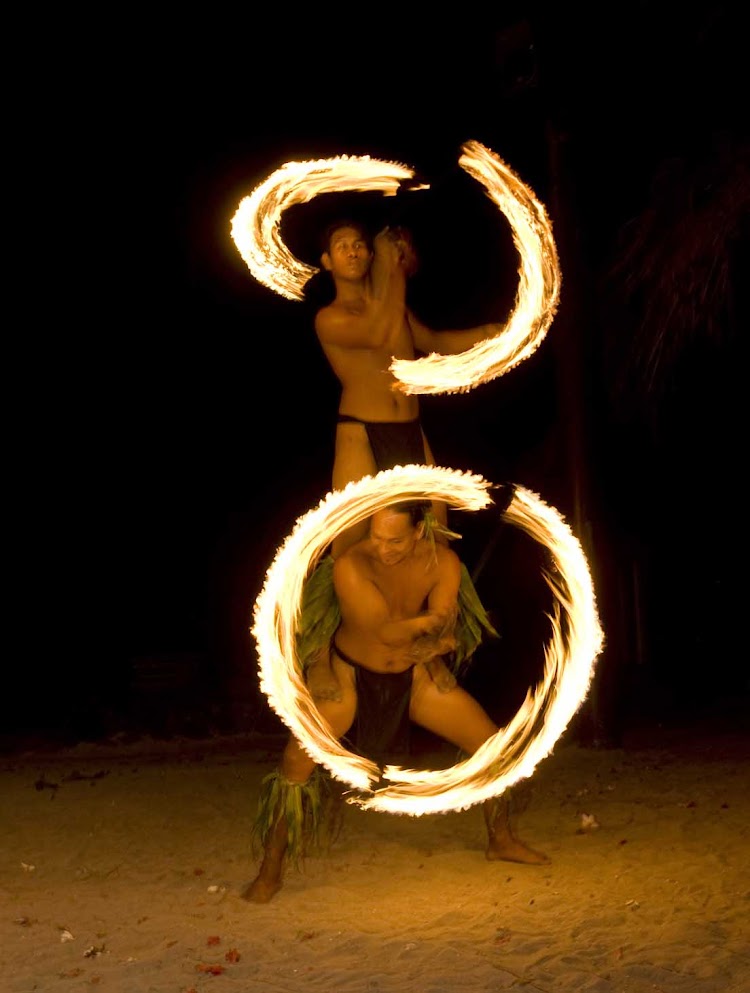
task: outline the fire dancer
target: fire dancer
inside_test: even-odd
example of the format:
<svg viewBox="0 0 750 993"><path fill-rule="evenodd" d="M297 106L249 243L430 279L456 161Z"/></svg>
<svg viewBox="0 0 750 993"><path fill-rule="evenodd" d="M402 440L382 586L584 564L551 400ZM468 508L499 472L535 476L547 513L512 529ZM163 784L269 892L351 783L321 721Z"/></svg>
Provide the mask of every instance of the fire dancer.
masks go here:
<svg viewBox="0 0 750 993"><path fill-rule="evenodd" d="M369 534L332 561L337 624L330 642L331 663L342 691L339 699L316 700L319 712L339 740L352 730L358 751L380 760L392 746L404 721L417 724L471 755L499 729L477 701L455 682L450 689L440 689L428 671L430 662L452 655L455 670L467 661L485 633L495 634L473 590L462 582L465 570L457 554L447 544L435 540L435 521L426 502L411 501L376 511L370 519ZM293 735L289 738L278 770L265 778L255 827L264 852L257 876L242 893L249 902L268 903L281 887L285 861L298 859L313 833L321 810L320 770ZM509 801L505 795L484 802L484 816L488 834L486 858L535 865L549 864L549 858L516 838Z"/></svg>

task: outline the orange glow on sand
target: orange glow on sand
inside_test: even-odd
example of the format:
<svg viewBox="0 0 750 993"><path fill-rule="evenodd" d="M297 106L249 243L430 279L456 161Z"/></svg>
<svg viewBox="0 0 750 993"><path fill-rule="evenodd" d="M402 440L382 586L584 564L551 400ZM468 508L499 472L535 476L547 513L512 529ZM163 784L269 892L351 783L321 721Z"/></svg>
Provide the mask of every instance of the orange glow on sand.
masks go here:
<svg viewBox="0 0 750 993"><path fill-rule="evenodd" d="M547 548L553 567L545 577L553 594L552 636L546 648L543 679L529 693L514 719L471 757L445 770L408 770L392 765L382 771L373 763L344 749L321 719L302 678L295 643L305 579L335 535L370 516L377 509L400 499L442 499L458 510L477 510L491 505L490 484L481 477L441 467L410 465L381 472L328 494L318 506L299 519L277 553L255 605L253 630L260 661L261 685L272 707L315 760L356 791L346 799L360 807L414 816L468 807L502 792L518 780L529 777L540 760L548 755L585 697L603 641L590 574L580 545L560 515L531 492L518 486L504 517Z"/></svg>

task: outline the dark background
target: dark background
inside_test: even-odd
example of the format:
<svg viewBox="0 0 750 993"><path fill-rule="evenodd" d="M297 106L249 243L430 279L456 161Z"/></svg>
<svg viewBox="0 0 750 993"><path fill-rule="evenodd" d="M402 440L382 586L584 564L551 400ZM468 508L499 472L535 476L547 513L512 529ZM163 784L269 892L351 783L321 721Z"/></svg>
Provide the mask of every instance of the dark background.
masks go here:
<svg viewBox="0 0 750 993"><path fill-rule="evenodd" d="M744 716L749 684L740 658L744 405L739 339L747 326L747 77L734 5L633 4L598 14L529 3L503 6L504 14L384 28L332 26L330 13L289 24L205 12L172 24L139 16L88 26L88 44L69 21L53 24L30 62L43 70L43 91L17 115L19 189L30 189L20 270L19 358L6 372L17 403L10 430L15 502L10 513L13 642L2 739L14 747L38 739L59 742L147 733L163 736L275 730L279 726L257 685L251 611L275 552L292 525L328 492L338 390L313 334L311 305L287 301L254 281L230 237L231 220L242 198L285 161L359 153L410 164L433 186L398 199L423 255L410 303L436 329L501 318L513 300L517 263L503 216L456 166L462 143L475 138L498 153L534 191L551 215L563 276L561 307L541 348L510 374L465 394L423 398L423 419L439 463L525 486L559 509L580 536L590 557L607 644L576 731L600 744L614 743L637 722ZM482 652L468 683L499 720L511 713L541 664L548 605L538 549L485 513L453 525L466 536L460 550L504 633L491 659ZM309 255L322 217L339 209L335 197L322 197L285 215L284 230L293 249ZM390 219L394 204L362 196L374 218Z"/></svg>

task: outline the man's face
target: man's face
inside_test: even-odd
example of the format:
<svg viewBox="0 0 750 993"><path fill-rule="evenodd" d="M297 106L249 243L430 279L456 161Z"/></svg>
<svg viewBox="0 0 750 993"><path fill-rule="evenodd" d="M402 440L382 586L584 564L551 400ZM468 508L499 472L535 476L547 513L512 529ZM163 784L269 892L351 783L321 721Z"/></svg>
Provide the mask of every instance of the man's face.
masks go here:
<svg viewBox="0 0 750 993"><path fill-rule="evenodd" d="M371 251L362 231L354 227L345 226L336 230L331 237L328 251L323 254L322 259L324 267L334 275L343 278L360 278L368 272L372 255Z"/></svg>
<svg viewBox="0 0 750 993"><path fill-rule="evenodd" d="M370 538L376 555L381 563L388 566L397 564L408 558L413 552L421 533L421 527L416 527L412 524L410 514L388 510L383 510L375 513L371 519L370 528Z"/></svg>

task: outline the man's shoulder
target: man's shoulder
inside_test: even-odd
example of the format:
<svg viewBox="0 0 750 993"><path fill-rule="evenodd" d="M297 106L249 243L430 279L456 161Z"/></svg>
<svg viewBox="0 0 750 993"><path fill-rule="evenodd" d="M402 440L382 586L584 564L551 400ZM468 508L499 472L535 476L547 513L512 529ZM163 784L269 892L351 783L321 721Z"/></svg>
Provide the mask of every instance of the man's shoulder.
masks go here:
<svg viewBox="0 0 750 993"><path fill-rule="evenodd" d="M335 301L329 303L318 308L314 317L314 323L317 330L321 324L325 324L330 318L331 313L335 311L336 306Z"/></svg>
<svg viewBox="0 0 750 993"><path fill-rule="evenodd" d="M353 572L364 570L369 564L371 558L365 546L367 539L363 539L349 547L335 559L333 568L335 573L341 574L345 573L349 574Z"/></svg>
<svg viewBox="0 0 750 993"><path fill-rule="evenodd" d="M372 578L372 566L371 559L364 549L359 547L359 543L350 547L335 559L333 569L333 584L340 596L347 590L360 589L363 582L369 582Z"/></svg>
<svg viewBox="0 0 750 993"><path fill-rule="evenodd" d="M440 542L436 542L434 551L436 556L439 568L449 568L460 569L460 558L453 548Z"/></svg>
<svg viewBox="0 0 750 993"><path fill-rule="evenodd" d="M317 311L314 320L314 325L316 332L321 339L325 339L329 335L336 335L345 330L351 323L353 318L361 316L362 311L351 305L334 300Z"/></svg>
<svg viewBox="0 0 750 993"><path fill-rule="evenodd" d="M434 545L434 550L438 557L442 557L450 560L459 558L458 554L451 544L449 544L444 541L435 540L434 543L426 537L423 539L432 546Z"/></svg>

